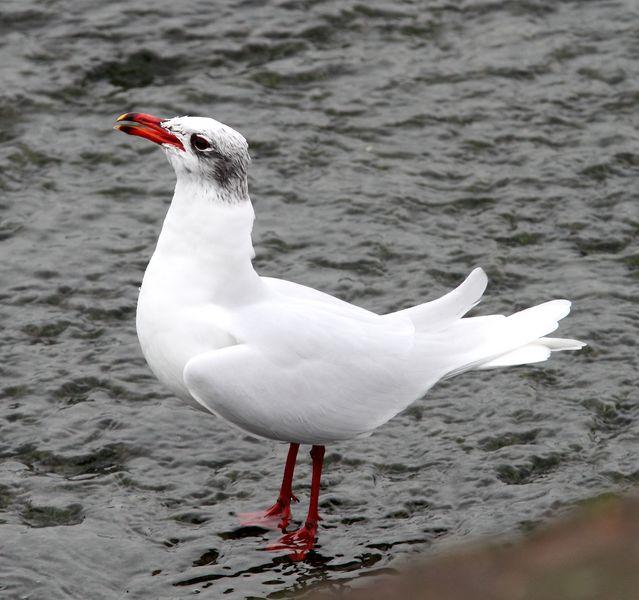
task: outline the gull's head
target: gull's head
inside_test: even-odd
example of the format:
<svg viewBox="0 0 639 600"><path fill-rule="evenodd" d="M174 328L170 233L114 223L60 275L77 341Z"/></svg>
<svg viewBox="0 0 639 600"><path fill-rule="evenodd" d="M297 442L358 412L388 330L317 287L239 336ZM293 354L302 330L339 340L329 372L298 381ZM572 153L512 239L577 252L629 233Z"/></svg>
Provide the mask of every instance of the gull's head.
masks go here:
<svg viewBox="0 0 639 600"><path fill-rule="evenodd" d="M241 134L229 127L211 118L185 116L165 119L142 113L126 113L118 117L115 128L125 133L142 137L161 145L178 178L190 180L197 185L216 188L220 196L230 201L234 198L247 198L247 171L250 160L247 142Z"/></svg>

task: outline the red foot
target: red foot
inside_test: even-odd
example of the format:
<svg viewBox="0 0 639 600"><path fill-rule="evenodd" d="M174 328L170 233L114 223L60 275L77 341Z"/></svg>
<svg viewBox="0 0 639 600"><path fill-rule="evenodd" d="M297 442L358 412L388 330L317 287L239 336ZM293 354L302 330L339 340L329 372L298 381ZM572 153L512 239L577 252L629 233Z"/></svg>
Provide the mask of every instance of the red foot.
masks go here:
<svg viewBox="0 0 639 600"><path fill-rule="evenodd" d="M298 502L298 499L292 494L289 500L280 497L273 506L264 511L244 513L239 513L238 517L242 526L254 526L267 528L285 530L291 518L290 501Z"/></svg>
<svg viewBox="0 0 639 600"><path fill-rule="evenodd" d="M290 551L289 557L295 561L300 561L304 559L309 551L313 549L317 532L317 522L307 522L296 531L284 534L277 542L267 545L266 550L271 551L279 551L281 550Z"/></svg>

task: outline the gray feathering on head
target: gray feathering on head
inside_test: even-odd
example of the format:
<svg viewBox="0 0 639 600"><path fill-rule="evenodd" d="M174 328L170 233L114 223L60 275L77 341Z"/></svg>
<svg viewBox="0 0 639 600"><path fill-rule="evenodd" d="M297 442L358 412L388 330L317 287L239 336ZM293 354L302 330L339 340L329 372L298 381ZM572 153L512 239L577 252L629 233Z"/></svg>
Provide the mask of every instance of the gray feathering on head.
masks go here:
<svg viewBox="0 0 639 600"><path fill-rule="evenodd" d="M183 116L173 118L163 122L161 126L180 138L185 150L165 146L167 157L178 175L184 175L201 179L203 184L215 187L219 198L226 202L232 203L248 199L247 172L250 159L247 142L243 136L233 129L211 118Z"/></svg>

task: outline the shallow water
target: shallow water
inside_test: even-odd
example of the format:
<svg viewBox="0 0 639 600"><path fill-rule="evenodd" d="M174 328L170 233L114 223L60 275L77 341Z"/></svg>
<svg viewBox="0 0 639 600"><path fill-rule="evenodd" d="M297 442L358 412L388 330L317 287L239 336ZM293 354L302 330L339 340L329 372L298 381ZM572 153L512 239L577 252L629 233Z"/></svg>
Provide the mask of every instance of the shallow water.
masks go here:
<svg viewBox="0 0 639 600"><path fill-rule="evenodd" d="M239 1L178 3L161 0L129 2L6 0L0 9L0 201L2 352L0 364L0 598L81 598L286 597L320 584L355 585L396 568L415 552L435 552L464 539L525 529L582 499L638 482L637 464L638 213L637 198L638 9L635 2L466 1L406 2ZM576 304L559 332L588 341L588 350L556 356L546 365L464 375L441 385L370 438L328 447L319 548L301 565L261 550L275 535L237 527L233 513L268 506L277 493L286 447L241 436L221 421L190 410L169 396L153 378L138 350L134 321L137 290L171 195L173 174L156 147L111 131L114 117L127 110L213 116L245 133L252 147L251 193L258 217L254 235L259 272L305 283L382 313L437 296L456 284L477 264L486 268L491 282L478 313L507 312L554 297L569 297ZM310 473L305 450L300 459L296 487L303 502L294 513L303 517Z"/></svg>

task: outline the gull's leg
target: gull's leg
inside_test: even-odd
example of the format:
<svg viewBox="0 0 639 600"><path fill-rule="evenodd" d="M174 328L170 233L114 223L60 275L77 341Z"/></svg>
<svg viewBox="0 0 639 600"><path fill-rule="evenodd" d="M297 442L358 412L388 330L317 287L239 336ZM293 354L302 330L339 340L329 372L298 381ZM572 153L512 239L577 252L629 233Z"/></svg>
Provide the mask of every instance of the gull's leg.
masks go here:
<svg viewBox="0 0 639 600"><path fill-rule="evenodd" d="M318 523L320 519L318 512L318 506L321 475L325 450L325 446L315 445L311 448L312 466L312 474L311 493L308 514L304 525L294 532L284 534L277 542L266 547L271 551L284 550L291 551L290 557L294 560L303 560L307 554L314 546Z"/></svg>
<svg viewBox="0 0 639 600"><path fill-rule="evenodd" d="M257 526L271 528L285 529L291 517L290 505L291 501L297 502L298 500L292 492L292 483L299 443L291 443L289 447L284 473L279 495L274 505L265 511L250 513L241 513L238 515L241 525L246 526Z"/></svg>

